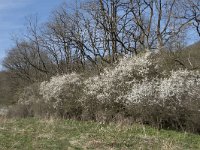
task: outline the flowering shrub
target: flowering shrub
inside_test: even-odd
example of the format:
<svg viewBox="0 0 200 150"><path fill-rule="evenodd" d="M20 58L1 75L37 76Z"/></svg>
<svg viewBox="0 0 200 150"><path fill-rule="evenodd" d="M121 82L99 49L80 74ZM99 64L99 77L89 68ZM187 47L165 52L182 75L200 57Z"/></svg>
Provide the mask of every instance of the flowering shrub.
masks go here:
<svg viewBox="0 0 200 150"><path fill-rule="evenodd" d="M84 94L82 98L82 103L84 108L87 108L86 111L89 111L89 114L94 116L95 113L103 110L110 113L108 116L112 116L116 115L116 113L121 111L124 110L126 101L122 98L127 91L129 91L132 85L137 83L141 80L143 80L147 78L147 77L152 78L150 74L156 70L153 59L151 59L152 54L150 53L146 53L141 56L133 57L123 57L119 62L114 68L107 68L98 76L91 77L85 80L84 83L85 87L84 90Z"/></svg>
<svg viewBox="0 0 200 150"><path fill-rule="evenodd" d="M99 102L103 102L111 99L110 96L114 96L111 94L114 93L120 96L119 92L122 91L122 92L126 91L126 88L128 88L130 84L136 82L136 79L142 79L146 77L149 72L150 66L152 66L152 63L150 59L147 59L150 57L150 53L146 53L143 57L135 57L131 58L125 57L119 61L119 64L114 68L108 69L110 68L106 68L103 73L100 74L100 76L91 77L88 79L84 81L85 87L84 91L86 95L91 95L93 98L95 95L95 99L99 100Z"/></svg>
<svg viewBox="0 0 200 150"><path fill-rule="evenodd" d="M149 81L146 79L143 80L137 83L134 83L128 92L123 97L125 100L127 106L135 104L139 104L140 103L148 105L152 105L156 103L157 103L157 98L158 90L160 89L157 89L159 85L159 79L156 78L150 81Z"/></svg>
<svg viewBox="0 0 200 150"><path fill-rule="evenodd" d="M79 102L80 97L82 93L82 85L83 87L81 76L75 73L73 73L69 74L60 76L52 77L50 81L48 82L46 81L41 83L40 86L40 95L42 95L44 102L51 107L54 107L51 109L55 109L57 113L62 116L67 116L65 115L72 117L71 116L79 114L80 111L81 113L81 110Z"/></svg>
<svg viewBox="0 0 200 150"><path fill-rule="evenodd" d="M27 115L30 116L45 116L54 115L64 117L70 117L79 116L82 110L80 106L79 99L82 93L82 81L81 76L75 73L70 74L52 77L49 81L45 81L39 84L35 84L31 86L27 87L19 94L18 99L18 105L19 105L28 111Z"/></svg>
<svg viewBox="0 0 200 150"><path fill-rule="evenodd" d="M199 112L200 104L200 75L198 71L178 70L176 71L172 71L168 77L162 78L154 78L150 80L145 79L138 83L134 83L130 89L125 95L120 97L122 99L126 102L126 107L130 110L135 114L139 115L138 117L144 121L144 122L163 123L162 125L167 123L167 126L172 125L177 128L190 128L192 123L194 127L194 120L196 129L200 124L199 122L196 122L197 118L200 114ZM195 119L191 119L191 116L195 117Z"/></svg>
<svg viewBox="0 0 200 150"><path fill-rule="evenodd" d="M69 94L68 96L72 96L71 93L69 93L70 90L74 90L75 92L75 89L73 89L73 86L77 86L81 85L81 83L80 76L78 74L74 73L66 75L52 77L50 81L45 81L40 84L40 93L43 97L46 103L53 102L53 107L56 108L58 107L59 103L62 103L61 95L64 89L66 90L66 95ZM71 86L72 84L72 88Z"/></svg>
<svg viewBox="0 0 200 150"><path fill-rule="evenodd" d="M200 130L200 118L200 73L197 71L192 71L180 69L171 72L167 74L160 71L162 67L159 59L155 59L154 54L148 52L139 56L122 58L116 66L112 68L106 68L100 75L91 77L84 79L78 74L74 73L53 77L48 81L42 82L39 86L37 94L32 94L31 90L26 89L21 95L19 102L27 105L35 101L48 107L48 111L55 113L60 116L71 117L82 117L82 119L92 119L99 120L99 118L104 118L104 121L108 120L109 121L120 113L121 113L125 116L131 117L136 120L140 120L141 122L156 125L181 129L187 129L191 127L193 131Z"/></svg>
<svg viewBox="0 0 200 150"><path fill-rule="evenodd" d="M200 75L198 71L194 72L196 71L181 70L177 70L179 71L172 71L171 76L168 78L163 79L161 80L160 89L160 98L163 99L169 99L167 98L176 96L177 100L181 100L181 96L184 94L188 95L189 96L195 96L195 95L199 98L200 98L198 93L197 90L199 90L200 84Z"/></svg>
<svg viewBox="0 0 200 150"><path fill-rule="evenodd" d="M125 110L127 114L133 116L137 119L153 124L159 124L168 126L172 126L175 128L180 128L180 126L185 127L192 122L188 122L188 116L184 113L188 113L190 117L195 111L195 114L199 114L200 99L199 95L200 91L200 75L198 71L181 70L171 71L168 75L163 72L158 72L158 68L159 69L163 67L150 56L154 55L150 53L147 53L142 56L130 58L124 58L120 60L118 65L114 68L105 69L103 73L99 76L91 77L84 81L85 86L84 90L83 103L85 108L91 109L90 114L96 111L102 110L107 112L112 113L112 117L117 112Z"/></svg>
<svg viewBox="0 0 200 150"><path fill-rule="evenodd" d="M154 78L151 80L145 79L139 82L132 85L131 89L124 97L127 101L128 104L141 103L143 99L148 98L149 104L150 105L154 105L152 104L156 103L160 105L165 106L164 103L171 98L176 98L176 103L178 103L178 105L182 105L181 103L183 100L183 95L191 97L196 96L194 97L200 98L199 95L200 79L199 72L184 70L179 70L177 71L172 71L170 76L165 78ZM153 97L153 100L150 99L150 97Z"/></svg>

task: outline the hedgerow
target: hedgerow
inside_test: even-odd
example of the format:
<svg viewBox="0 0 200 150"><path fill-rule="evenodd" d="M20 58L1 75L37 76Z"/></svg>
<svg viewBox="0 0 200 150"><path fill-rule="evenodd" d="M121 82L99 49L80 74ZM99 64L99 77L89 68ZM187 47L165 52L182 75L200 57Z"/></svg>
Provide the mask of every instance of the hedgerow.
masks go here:
<svg viewBox="0 0 200 150"><path fill-rule="evenodd" d="M124 56L115 67L109 68L105 68L103 72L99 75L88 77L84 77L80 74L74 73L52 77L49 81L45 81L40 83L35 93L30 90L26 89L19 95L19 104L31 108L33 116L36 114L43 114L44 110L45 114L68 118L91 119L99 121L108 122L116 119L119 114L124 118L128 118L133 121L137 121L155 126L169 128L193 131L194 132L200 132L200 74L198 71L183 69L172 70L167 74L162 68L161 60L157 59L153 53L148 52L131 58ZM38 110L32 108L36 104L43 107L42 112L36 113Z"/></svg>

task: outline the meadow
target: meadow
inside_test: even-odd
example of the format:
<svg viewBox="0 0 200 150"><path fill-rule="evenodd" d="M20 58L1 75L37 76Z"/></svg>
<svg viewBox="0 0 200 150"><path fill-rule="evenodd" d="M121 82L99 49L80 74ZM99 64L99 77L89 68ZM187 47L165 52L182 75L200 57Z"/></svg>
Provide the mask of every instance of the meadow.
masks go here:
<svg viewBox="0 0 200 150"><path fill-rule="evenodd" d="M185 132L181 132L166 130L159 130L148 126L136 124L129 125L117 124L103 124L90 121L77 121L73 120L53 119L38 119L34 118L18 119L9 119L1 118L0 123L0 150L12 150L16 149L25 150L68 150L101 149L113 149L111 150L120 149L134 149L139 150L148 149L169 150L200 149L200 135L190 134Z"/></svg>

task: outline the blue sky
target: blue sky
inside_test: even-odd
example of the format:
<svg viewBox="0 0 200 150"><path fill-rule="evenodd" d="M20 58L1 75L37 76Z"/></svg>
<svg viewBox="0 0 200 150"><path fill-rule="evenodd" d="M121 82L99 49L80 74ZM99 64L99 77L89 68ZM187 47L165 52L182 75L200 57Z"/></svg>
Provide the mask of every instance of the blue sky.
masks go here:
<svg viewBox="0 0 200 150"><path fill-rule="evenodd" d="M1 68L1 62L4 57L5 57L6 53L6 51L13 46L13 42L12 37L15 35L22 35L26 30L25 23L26 25L26 17L32 16L33 15L37 15L40 23L47 21L50 15L51 11L52 11L58 7L64 2L69 6L73 5L74 2L75 4L75 0L0 0L0 70ZM190 31L189 34L188 44L191 44L199 40L199 38L195 33L194 31ZM77 0L80 1L82 0Z"/></svg>
<svg viewBox="0 0 200 150"><path fill-rule="evenodd" d="M12 38L15 35L19 35L26 31L25 25L26 21L26 17L33 15L37 15L38 17L39 22L45 22L48 18L50 14L55 8L59 6L64 2L65 2L70 5L74 2L76 2L73 0L0 0L0 64L8 49L12 47L13 43ZM0 67L1 69L1 64Z"/></svg>

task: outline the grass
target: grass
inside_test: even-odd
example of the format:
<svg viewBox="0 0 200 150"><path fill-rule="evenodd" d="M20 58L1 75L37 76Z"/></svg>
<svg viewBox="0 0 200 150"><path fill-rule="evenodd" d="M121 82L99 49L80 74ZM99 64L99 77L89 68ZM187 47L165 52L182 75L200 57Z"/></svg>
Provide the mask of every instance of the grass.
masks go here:
<svg viewBox="0 0 200 150"><path fill-rule="evenodd" d="M57 150L65 150L100 149L140 149L167 150L200 149L200 136L192 134L186 133L174 132L176 131L159 130L146 126L136 124L131 126L126 125L112 124L106 125L92 122L88 122L68 120L56 120L52 119L46 120L29 118L25 119L0 119L0 149L3 150Z"/></svg>

